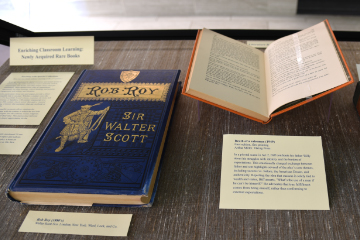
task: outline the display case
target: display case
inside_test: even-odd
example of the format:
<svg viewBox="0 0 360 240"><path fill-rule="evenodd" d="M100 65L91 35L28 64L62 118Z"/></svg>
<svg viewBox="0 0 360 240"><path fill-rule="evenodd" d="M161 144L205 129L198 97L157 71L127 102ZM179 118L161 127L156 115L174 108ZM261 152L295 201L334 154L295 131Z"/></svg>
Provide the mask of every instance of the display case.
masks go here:
<svg viewBox="0 0 360 240"><path fill-rule="evenodd" d="M19 156L7 155L0 155L0 219L1 223L0 234L6 239L106 239L97 236L60 235L37 233L20 233L18 230L29 210L44 211L119 214L133 214L127 239L354 239L360 236L360 213L359 209L360 197L360 119L352 102L355 83L317 100L275 117L269 124L265 125L188 97L179 94L177 98L162 157L162 168L155 200L152 208L54 206L24 205L9 200L5 195L7 187L30 153L48 124L83 70L88 69L181 69L180 82L184 82L196 35L196 30L120 31L35 33L2 21L0 25L0 44L9 45L9 37L70 36L95 36L95 65L27 66L9 66L9 60L0 68L0 83L12 72L76 72L68 84L39 126L15 126L21 128L27 127L39 129L23 153ZM321 136L323 147L330 207L330 211L266 210L231 210L219 209L222 146L223 134L283 135L288 136ZM340 32L334 31L354 79L358 79L356 64L360 62L360 34L355 32ZM220 33L241 40L273 40L290 34L296 31L252 30L221 30Z"/></svg>

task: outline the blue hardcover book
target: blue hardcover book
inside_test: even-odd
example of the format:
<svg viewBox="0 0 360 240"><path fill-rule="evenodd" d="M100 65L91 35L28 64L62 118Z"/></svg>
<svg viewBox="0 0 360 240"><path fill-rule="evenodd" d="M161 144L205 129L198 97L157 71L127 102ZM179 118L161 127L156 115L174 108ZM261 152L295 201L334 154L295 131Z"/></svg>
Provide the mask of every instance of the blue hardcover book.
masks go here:
<svg viewBox="0 0 360 240"><path fill-rule="evenodd" d="M26 161L9 187L7 193L10 199L28 204L59 205L77 205L81 206L104 205L117 206L122 205L151 206L156 191L160 161L166 134L175 100L177 84L180 70L86 70L81 75L73 88L46 129Z"/></svg>

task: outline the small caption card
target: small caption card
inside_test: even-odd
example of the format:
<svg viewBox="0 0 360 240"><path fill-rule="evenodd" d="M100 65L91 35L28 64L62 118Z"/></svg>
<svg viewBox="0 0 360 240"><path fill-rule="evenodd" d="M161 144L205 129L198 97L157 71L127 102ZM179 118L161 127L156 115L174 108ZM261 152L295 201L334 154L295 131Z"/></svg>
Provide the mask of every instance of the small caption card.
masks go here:
<svg viewBox="0 0 360 240"><path fill-rule="evenodd" d="M222 165L220 195L220 208L227 209L251 209L296 210L329 210L329 205L323 153L321 137L293 136L237 135L226 134L223 139Z"/></svg>
<svg viewBox="0 0 360 240"><path fill-rule="evenodd" d="M0 128L0 154L21 155L22 153L37 130L38 129L11 128Z"/></svg>
<svg viewBox="0 0 360 240"><path fill-rule="evenodd" d="M273 42L275 41L247 41L247 45L257 48L266 48Z"/></svg>
<svg viewBox="0 0 360 240"><path fill-rule="evenodd" d="M39 65L90 65L94 64L94 36L84 36L82 37L46 37L10 38L10 66Z"/></svg>
<svg viewBox="0 0 360 240"><path fill-rule="evenodd" d="M127 236L128 230L131 222L132 214L107 214L85 213L57 212L39 211L29 211L29 212L19 230L19 232L28 232L45 233L64 234L87 235L110 236Z"/></svg>

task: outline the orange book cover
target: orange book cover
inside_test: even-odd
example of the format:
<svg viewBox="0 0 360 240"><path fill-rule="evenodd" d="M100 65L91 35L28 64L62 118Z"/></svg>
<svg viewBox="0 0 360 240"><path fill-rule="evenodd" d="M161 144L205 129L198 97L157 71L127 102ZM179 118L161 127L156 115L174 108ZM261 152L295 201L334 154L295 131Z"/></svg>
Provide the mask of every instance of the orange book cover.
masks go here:
<svg viewBox="0 0 360 240"><path fill-rule="evenodd" d="M227 107L202 98L197 96L195 96L186 92L187 87L189 83L190 74L195 61L202 30L199 30L195 41L188 69L185 79L184 86L182 90L182 94L198 100L212 105L234 113L250 119L261 123L266 124L270 122L273 117L288 111L305 104L335 91L353 83L354 81L344 57L342 52L332 30L328 21L329 20L325 20L324 22L328 29L331 37L339 56L341 62L343 63L344 69L349 80L346 82L333 88L327 90L318 94L314 95L310 98L307 98L295 104L293 104L281 110L272 113L267 121L264 121Z"/></svg>

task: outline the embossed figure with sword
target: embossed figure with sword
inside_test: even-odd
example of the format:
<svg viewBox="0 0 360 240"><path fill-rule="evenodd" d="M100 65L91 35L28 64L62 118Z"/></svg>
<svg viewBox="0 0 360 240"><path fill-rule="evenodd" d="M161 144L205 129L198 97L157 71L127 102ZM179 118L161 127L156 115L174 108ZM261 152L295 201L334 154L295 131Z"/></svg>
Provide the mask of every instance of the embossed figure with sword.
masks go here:
<svg viewBox="0 0 360 240"><path fill-rule="evenodd" d="M102 104L98 103L94 105L83 105L80 110L74 112L64 117L63 121L66 125L62 131L60 132L60 136L55 139L61 138L60 146L54 152L60 152L64 148L66 141L71 141L78 140L77 143L86 143L91 132L98 128L105 115L109 109L109 107L99 111L94 111L90 110L91 107ZM94 123L92 125L92 121L95 115L100 115Z"/></svg>

